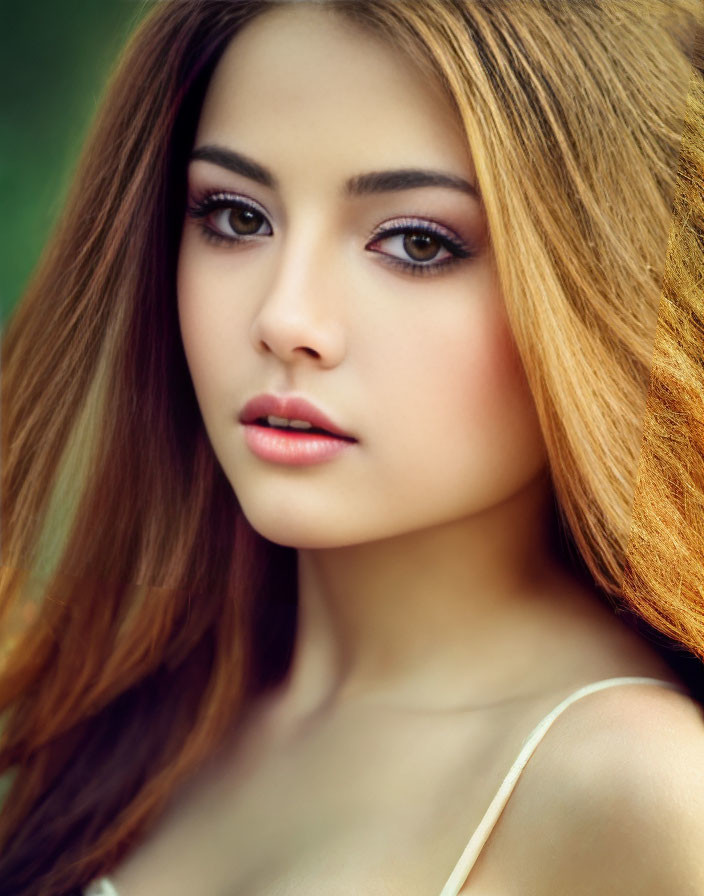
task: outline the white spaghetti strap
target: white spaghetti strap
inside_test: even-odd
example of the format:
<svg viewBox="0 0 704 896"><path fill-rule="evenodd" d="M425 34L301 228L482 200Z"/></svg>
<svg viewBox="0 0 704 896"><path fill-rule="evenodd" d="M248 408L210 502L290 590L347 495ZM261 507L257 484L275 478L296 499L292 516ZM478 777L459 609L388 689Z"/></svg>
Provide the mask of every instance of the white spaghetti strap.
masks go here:
<svg viewBox="0 0 704 896"><path fill-rule="evenodd" d="M630 676L602 680L587 685L572 693L543 718L524 741L521 751L509 771L470 840L442 890L439 896L458 896L479 854L502 812L515 786L520 775L534 751L556 718L571 704L590 693L613 686L623 684L658 684L688 694L685 688L671 682L649 677Z"/></svg>

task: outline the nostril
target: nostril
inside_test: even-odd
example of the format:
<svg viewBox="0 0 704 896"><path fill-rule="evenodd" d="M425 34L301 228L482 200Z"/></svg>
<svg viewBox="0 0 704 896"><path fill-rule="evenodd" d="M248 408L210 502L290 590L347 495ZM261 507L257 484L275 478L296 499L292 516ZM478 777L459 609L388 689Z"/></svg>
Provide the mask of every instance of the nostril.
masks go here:
<svg viewBox="0 0 704 896"><path fill-rule="evenodd" d="M302 352L309 356L318 359L322 358L320 352L306 345L300 345L295 347L292 351L294 355L299 354L297 353Z"/></svg>

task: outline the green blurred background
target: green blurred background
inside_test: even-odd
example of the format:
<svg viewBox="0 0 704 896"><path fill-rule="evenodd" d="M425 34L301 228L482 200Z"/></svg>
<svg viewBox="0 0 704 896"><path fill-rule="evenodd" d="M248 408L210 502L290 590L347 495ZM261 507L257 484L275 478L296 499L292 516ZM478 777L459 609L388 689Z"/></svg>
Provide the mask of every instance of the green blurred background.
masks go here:
<svg viewBox="0 0 704 896"><path fill-rule="evenodd" d="M0 295L0 327L4 323L24 289L61 208L83 140L93 118L111 70L131 31L152 5L144 0L31 0L23 2L0 0L0 191L2 209L0 249L2 288Z"/></svg>

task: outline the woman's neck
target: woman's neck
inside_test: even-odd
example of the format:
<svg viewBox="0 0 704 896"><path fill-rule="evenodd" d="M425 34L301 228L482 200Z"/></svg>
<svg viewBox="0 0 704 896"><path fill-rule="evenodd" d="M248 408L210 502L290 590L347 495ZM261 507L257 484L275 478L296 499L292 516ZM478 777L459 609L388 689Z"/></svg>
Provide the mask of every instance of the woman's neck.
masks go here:
<svg viewBox="0 0 704 896"><path fill-rule="evenodd" d="M306 716L349 701L378 700L445 706L461 701L489 702L520 690L525 665L534 662L535 643L543 637L549 621L560 615L559 601L574 584L553 555L550 540L551 493L542 477L506 502L479 515L380 541L326 550L300 550L298 560L298 624L291 667L278 692L293 716Z"/></svg>

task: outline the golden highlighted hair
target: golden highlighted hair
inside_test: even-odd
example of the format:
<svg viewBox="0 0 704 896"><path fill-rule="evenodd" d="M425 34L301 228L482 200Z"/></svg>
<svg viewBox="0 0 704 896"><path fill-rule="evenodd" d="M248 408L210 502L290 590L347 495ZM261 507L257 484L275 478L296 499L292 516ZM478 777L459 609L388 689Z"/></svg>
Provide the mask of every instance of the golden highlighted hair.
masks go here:
<svg viewBox="0 0 704 896"><path fill-rule="evenodd" d="M62 896L111 869L155 819L172 789L212 751L252 697L286 671L295 625L295 551L267 543L249 527L208 442L183 353L176 314L175 270L185 198L185 166L210 75L228 42L248 20L278 3L264 0L164 0L150 10L125 49L81 158L66 209L4 336L2 362L2 557L0 610L3 627L0 768L15 775L0 821L0 881L11 896ZM407 52L442 84L455 104L473 155L507 311L540 415L562 527L579 563L607 597L695 655L704 659L704 365L704 75L702 71L702 7L697 0L331 0L323 5Z"/></svg>
<svg viewBox="0 0 704 896"><path fill-rule="evenodd" d="M679 639L687 634L682 625L665 623L676 592L681 591L681 613L688 618L704 597L704 486L701 426L703 421L702 310L704 187L704 95L701 70L692 67L697 3L644 0L513 2L426 2L415 5L412 16L398 3L359 4L342 0L342 6L409 48L422 66L430 61L448 89L466 129L483 197L507 311L539 411L560 509L578 549L595 581L609 594L621 595L627 553L632 574L638 567L643 589L628 585L628 597ZM652 371L653 377L642 469L638 477L646 401ZM629 549L635 486L638 478L638 536ZM700 622L684 640L704 655ZM673 569L680 570L687 561L681 589L671 587ZM666 409L657 406L665 375L669 383ZM647 541L648 564L636 558L640 541ZM654 357L654 336L662 296L661 325Z"/></svg>

